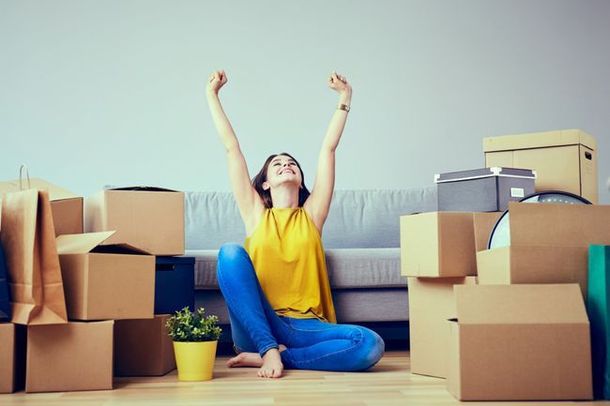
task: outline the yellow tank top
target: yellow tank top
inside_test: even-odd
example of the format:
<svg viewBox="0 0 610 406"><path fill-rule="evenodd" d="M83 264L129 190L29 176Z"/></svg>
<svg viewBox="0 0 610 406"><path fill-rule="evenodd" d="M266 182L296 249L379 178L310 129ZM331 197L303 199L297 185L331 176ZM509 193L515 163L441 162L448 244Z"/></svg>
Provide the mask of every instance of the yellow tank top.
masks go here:
<svg viewBox="0 0 610 406"><path fill-rule="evenodd" d="M252 261L260 284L273 309L280 315L297 318L310 318L315 317L331 322L337 322L327 273L325 258L319 231L304 209L300 208L276 208L266 209L259 224L251 236L247 237L244 245Z"/></svg>

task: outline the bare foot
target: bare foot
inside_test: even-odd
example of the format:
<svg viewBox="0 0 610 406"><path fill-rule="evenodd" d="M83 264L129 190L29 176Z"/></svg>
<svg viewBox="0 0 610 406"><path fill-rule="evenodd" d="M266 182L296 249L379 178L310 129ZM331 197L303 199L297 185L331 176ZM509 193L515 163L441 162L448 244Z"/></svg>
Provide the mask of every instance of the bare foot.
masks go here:
<svg viewBox="0 0 610 406"><path fill-rule="evenodd" d="M261 368L264 364L263 360L258 353L243 352L232 358L227 361L226 365L231 368L236 367L256 367ZM286 348L283 344L279 344L279 352L283 352Z"/></svg>
<svg viewBox="0 0 610 406"><path fill-rule="evenodd" d="M243 352L228 360L226 364L229 368L236 367L259 367L259 368L263 366L263 360L258 353Z"/></svg>
<svg viewBox="0 0 610 406"><path fill-rule="evenodd" d="M259 370L257 374L259 377L268 378L278 378L282 376L283 368L283 364L281 360L280 350L282 351L286 348L281 345L279 350L274 348L267 351L262 358L263 363Z"/></svg>

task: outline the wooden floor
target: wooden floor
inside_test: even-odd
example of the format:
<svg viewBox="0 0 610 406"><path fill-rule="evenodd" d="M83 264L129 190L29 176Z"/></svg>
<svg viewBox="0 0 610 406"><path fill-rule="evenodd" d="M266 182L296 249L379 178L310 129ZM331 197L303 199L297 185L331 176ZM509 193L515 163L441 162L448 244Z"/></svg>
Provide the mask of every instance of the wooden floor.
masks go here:
<svg viewBox="0 0 610 406"><path fill-rule="evenodd" d="M129 378L116 378L114 390L110 391L28 394L21 392L9 395L0 395L0 406L11 405L38 404L49 406L62 404L87 405L124 405L139 404L148 406L159 405L326 405L449 405L460 404L445 389L444 380L409 374L409 354L405 351L392 351L386 353L383 359L372 371L363 373L337 373L310 371L287 371L283 378L276 380L257 379L254 368L229 369L224 364L228 357L224 356L217 359L213 381L192 383L178 382L175 371L163 377ZM491 405L595 405L610 404L610 402L475 402L472 406Z"/></svg>

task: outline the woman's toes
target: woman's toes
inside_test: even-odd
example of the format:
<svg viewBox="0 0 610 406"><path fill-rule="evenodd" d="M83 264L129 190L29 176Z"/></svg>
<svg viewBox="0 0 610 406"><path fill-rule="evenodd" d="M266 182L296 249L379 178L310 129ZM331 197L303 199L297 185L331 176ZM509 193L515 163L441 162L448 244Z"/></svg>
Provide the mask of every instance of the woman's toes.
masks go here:
<svg viewBox="0 0 610 406"><path fill-rule="evenodd" d="M227 366L230 367L231 367L239 363L240 355L240 354L236 356L229 359L226 363Z"/></svg>

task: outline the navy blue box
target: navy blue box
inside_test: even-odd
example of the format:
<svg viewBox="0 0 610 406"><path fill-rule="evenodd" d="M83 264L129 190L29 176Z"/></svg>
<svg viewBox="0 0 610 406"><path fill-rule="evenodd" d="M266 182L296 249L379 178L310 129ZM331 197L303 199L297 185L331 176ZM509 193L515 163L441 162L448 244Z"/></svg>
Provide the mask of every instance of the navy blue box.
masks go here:
<svg viewBox="0 0 610 406"><path fill-rule="evenodd" d="M194 269L195 259L192 257L178 257L158 256L156 260L155 287L155 299L154 314L171 314L185 307L189 307L191 311L194 311Z"/></svg>

